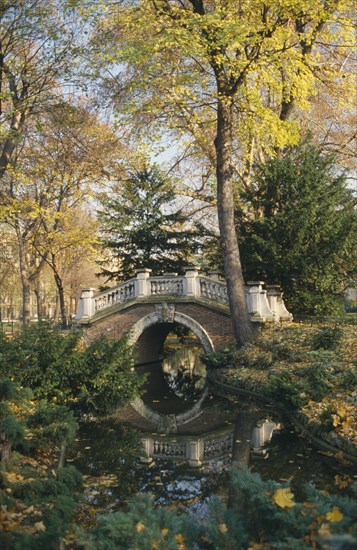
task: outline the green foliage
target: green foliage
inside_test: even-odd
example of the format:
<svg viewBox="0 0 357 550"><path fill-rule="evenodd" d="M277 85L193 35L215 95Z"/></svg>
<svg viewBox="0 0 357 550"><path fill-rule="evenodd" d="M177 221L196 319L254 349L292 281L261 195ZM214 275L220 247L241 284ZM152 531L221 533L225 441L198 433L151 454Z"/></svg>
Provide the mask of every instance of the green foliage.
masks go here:
<svg viewBox="0 0 357 550"><path fill-rule="evenodd" d="M54 400L59 404L66 404L80 413L104 414L130 400L139 390L142 381L134 371L134 358L132 349L127 344L125 340L118 341L101 338L86 347L79 332L64 336L56 329L46 324L25 326L12 340L0 339L0 354L2 354L4 372L13 377L22 385L30 387L38 399Z"/></svg>
<svg viewBox="0 0 357 550"><path fill-rule="evenodd" d="M41 401L36 411L27 418L27 426L31 432L31 443L35 448L50 449L56 446L66 444L70 442L74 439L78 426L73 413L67 407Z"/></svg>
<svg viewBox="0 0 357 550"><path fill-rule="evenodd" d="M320 492L311 487L306 488L306 500L302 503L296 502L288 484L282 485L274 481L263 481L260 475L233 465L230 471L231 492L229 505L218 498L213 499L210 506L208 518L198 525L197 519L191 516L179 515L174 511L159 507L154 507L152 499L146 496L136 498L130 503L128 511L108 514L100 517L98 526L89 533L78 531L77 540L81 546L87 549L124 550L138 548L143 550L162 549L186 549L243 550L263 543L269 548L301 550L317 546L324 535L331 543L339 536L345 537L346 541L353 542L356 535L355 516L357 509L357 501L344 497Z"/></svg>
<svg viewBox="0 0 357 550"><path fill-rule="evenodd" d="M18 419L12 408L13 405L21 403L25 399L29 397L29 395L21 389L11 380L4 379L0 383L0 433L4 441L9 441L13 446L23 442L25 434L25 423L22 419Z"/></svg>
<svg viewBox="0 0 357 550"><path fill-rule="evenodd" d="M316 146L306 141L295 148L287 150L285 154L258 166L253 187L245 193L236 213L243 269L246 280L260 280L281 285L289 309L295 313L334 314L343 314L343 305L341 297L349 281L356 272L357 264L356 245L357 223L354 198L345 176L337 171L334 158L323 154Z"/></svg>
<svg viewBox="0 0 357 550"><path fill-rule="evenodd" d="M72 387L79 388L74 405L77 409L90 413L103 415L110 412L114 409L125 404L137 394L144 380L143 377L139 377L134 368L135 361L133 351L128 345L125 339L117 340L109 340L102 338L93 342L84 352L84 368L82 372L78 372L72 382Z"/></svg>
<svg viewBox="0 0 357 550"><path fill-rule="evenodd" d="M154 508L153 499L148 496L141 496L133 499L127 512L118 512L99 517L98 526L90 533L80 532L78 538L81 545L88 550L125 550L137 548L141 550L151 550L155 548L165 550L175 550L192 547L185 544L192 541L197 530L192 523L188 526L187 518L167 508Z"/></svg>
<svg viewBox="0 0 357 550"><path fill-rule="evenodd" d="M326 350L334 350L341 341L343 334L343 328L336 326L324 326L317 332L312 336L311 343L312 349L315 350L325 349Z"/></svg>
<svg viewBox="0 0 357 550"><path fill-rule="evenodd" d="M287 507L282 507L275 502L276 492L285 487L273 481L263 481L259 475L252 473L247 469L232 467L231 472L231 482L235 496L236 508L235 514L243 524L250 541L268 543L273 548L293 548L297 550L313 546L320 537L318 529L324 522L330 537L336 534L347 534L356 535L354 517L357 510L357 502L348 498L320 492L312 487L306 487L306 503L295 503L292 494L291 501ZM328 516L336 506L341 513L341 519L335 522Z"/></svg>
<svg viewBox="0 0 357 550"><path fill-rule="evenodd" d="M109 279L124 280L134 276L137 269L150 268L156 274L162 274L166 272L182 272L182 268L192 262L193 255L197 252L200 242L200 233L189 225L188 221L183 212L175 204L176 197L172 182L161 172L155 167L134 172L129 179L123 181L114 196L106 197L102 199L102 209L99 218L104 236L102 245L109 250L109 257L107 261L101 262L103 272ZM112 270L113 262L117 265ZM109 268L104 267L109 264Z"/></svg>
<svg viewBox="0 0 357 550"><path fill-rule="evenodd" d="M345 175L338 170L333 156L324 155L318 147L309 142L304 142L294 148L287 149L284 154L257 166L253 185L243 193L236 209L236 223L245 280L260 280L281 286L289 310L295 313L323 315L330 314L344 315L343 296L345 288L355 276L357 265L356 249L357 221L354 197ZM216 267L221 266L218 242L212 244L214 253L210 255L209 262Z"/></svg>
<svg viewBox="0 0 357 550"><path fill-rule="evenodd" d="M355 367L354 369L348 368L347 367L342 375L341 381L340 383L343 388L348 389L352 388L357 385L357 363L355 363Z"/></svg>
<svg viewBox="0 0 357 550"><path fill-rule="evenodd" d="M11 482L6 475L2 475L2 490L0 490L0 501L4 512L12 522L11 529L0 530L0 547L18 550L31 550L57 548L59 539L69 527L76 505L75 493L82 487L82 481L81 474L72 466L47 473L40 469L30 468L22 470L21 481Z"/></svg>
<svg viewBox="0 0 357 550"><path fill-rule="evenodd" d="M200 357L202 361L207 367L212 368L222 368L229 367L232 363L234 355L234 351L233 348L220 348L214 352L206 354L201 354Z"/></svg>
<svg viewBox="0 0 357 550"><path fill-rule="evenodd" d="M297 409L306 402L306 395L304 392L306 386L300 381L293 380L289 373L282 373L282 375L269 377L269 378L263 392L279 403L283 404L289 408Z"/></svg>
<svg viewBox="0 0 357 550"><path fill-rule="evenodd" d="M18 420L15 415L12 411L8 403L4 402L0 402L0 432L3 437L8 440L15 445L23 441L24 435L24 423Z"/></svg>

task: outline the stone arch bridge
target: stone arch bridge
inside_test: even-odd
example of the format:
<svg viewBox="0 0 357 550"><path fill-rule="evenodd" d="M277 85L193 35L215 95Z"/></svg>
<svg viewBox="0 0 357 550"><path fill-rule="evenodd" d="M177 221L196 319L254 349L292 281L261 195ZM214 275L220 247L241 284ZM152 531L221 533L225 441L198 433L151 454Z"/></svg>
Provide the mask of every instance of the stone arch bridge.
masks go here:
<svg viewBox="0 0 357 550"><path fill-rule="evenodd" d="M233 343L234 339L228 304L227 290L225 282L215 271L207 275L201 275L197 268L187 268L184 275L168 274L161 276L151 276L151 270L146 269L137 272L136 277L108 290L98 293L93 289L83 289L75 319L76 323L85 328L87 339L91 341L103 335L118 339L128 334L130 343L137 345L140 363L155 361L159 358L166 338L175 324L187 327L196 335L206 353L212 351L219 346ZM291 314L287 311L277 286L269 286L263 290L263 282L249 282L246 287L247 305L253 322L280 321L291 320Z"/></svg>

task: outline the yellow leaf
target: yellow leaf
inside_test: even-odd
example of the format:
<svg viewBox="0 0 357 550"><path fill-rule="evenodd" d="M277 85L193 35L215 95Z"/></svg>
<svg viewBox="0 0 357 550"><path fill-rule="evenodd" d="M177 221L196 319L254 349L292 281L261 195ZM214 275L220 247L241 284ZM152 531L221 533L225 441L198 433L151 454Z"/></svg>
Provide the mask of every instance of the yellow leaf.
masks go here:
<svg viewBox="0 0 357 550"><path fill-rule="evenodd" d="M15 483L20 482L24 480L24 477L21 475L14 472L10 472L6 473L7 480L11 483Z"/></svg>
<svg viewBox="0 0 357 550"><path fill-rule="evenodd" d="M175 534L175 539L177 543L182 544L184 542L184 538L182 534L177 534L176 536Z"/></svg>
<svg viewBox="0 0 357 550"><path fill-rule="evenodd" d="M228 528L226 524L224 523L219 524L219 528L218 526L220 532L222 533L226 533L228 532Z"/></svg>
<svg viewBox="0 0 357 550"><path fill-rule="evenodd" d="M161 530L161 534L165 535L168 534L169 530L168 528L164 528Z"/></svg>
<svg viewBox="0 0 357 550"><path fill-rule="evenodd" d="M290 490L289 488L280 488L282 489L277 489L273 496L273 502L282 508L290 508L295 506L295 502L293 500L294 495L293 494Z"/></svg>
<svg viewBox="0 0 357 550"><path fill-rule="evenodd" d="M145 525L139 522L136 525L136 530L139 534L141 532L145 529Z"/></svg>
<svg viewBox="0 0 357 550"><path fill-rule="evenodd" d="M332 509L332 511L327 513L326 515L326 519L329 521L333 523L338 522L342 520L344 516L341 512L339 508L336 506L335 505Z"/></svg>

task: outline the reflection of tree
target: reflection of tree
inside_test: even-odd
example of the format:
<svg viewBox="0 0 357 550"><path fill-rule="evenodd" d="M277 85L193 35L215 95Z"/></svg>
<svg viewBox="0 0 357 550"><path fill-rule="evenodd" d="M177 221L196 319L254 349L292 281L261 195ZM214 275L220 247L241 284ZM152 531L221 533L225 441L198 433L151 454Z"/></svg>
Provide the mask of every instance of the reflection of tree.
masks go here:
<svg viewBox="0 0 357 550"><path fill-rule="evenodd" d="M252 404L244 410L238 412L235 420L233 440L232 459L233 467L239 469L250 466L249 465L251 446L251 441L253 430L258 420L262 417L262 410ZM231 485L228 499L230 508L237 508L242 494L233 489Z"/></svg>
<svg viewBox="0 0 357 550"><path fill-rule="evenodd" d="M191 400L197 398L201 390L200 386L198 384L202 377L201 376L190 371L188 367L181 365L178 370L176 374L168 373L164 371L164 376L167 383L177 396L181 397L185 400Z"/></svg>
<svg viewBox="0 0 357 550"><path fill-rule="evenodd" d="M201 366L199 359L199 353L195 350L182 348L171 354L165 359L163 366L163 372L165 380L169 387L177 396L187 400L196 399L202 390L203 384L203 376Z"/></svg>

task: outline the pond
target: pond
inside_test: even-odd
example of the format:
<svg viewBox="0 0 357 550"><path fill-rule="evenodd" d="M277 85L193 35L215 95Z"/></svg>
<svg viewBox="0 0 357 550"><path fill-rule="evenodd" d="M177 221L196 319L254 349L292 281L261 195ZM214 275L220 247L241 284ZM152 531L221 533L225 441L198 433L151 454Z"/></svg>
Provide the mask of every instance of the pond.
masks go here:
<svg viewBox="0 0 357 550"><path fill-rule="evenodd" d="M228 477L226 468L230 462L229 454L225 457L212 461L203 468L195 468L167 459L159 459L149 465L142 463L135 451L139 450L138 433L127 424L107 421L98 424L93 422L82 426L77 440L71 450L70 461L83 473L86 487L83 499L83 510L90 509L96 513L102 513L119 510L125 508L130 497L140 493L151 493L159 505L171 505L193 512L199 516L205 513L209 501L213 494L226 498L228 493ZM342 466L337 462L315 450L288 425L282 425L279 431L273 434L271 441L265 445L266 455L251 454L249 465L252 470L260 473L263 479L273 479L277 481L291 481L291 486L297 500L303 500L305 483L331 493L347 491L340 482L352 476L352 472Z"/></svg>
<svg viewBox="0 0 357 550"><path fill-rule="evenodd" d="M83 515L88 514L88 508L95 514L122 509L126 507L129 498L139 493L151 493L158 504L167 504L190 510L199 515L205 514L207 503L213 495L228 496L228 480L227 467L231 463L233 442L242 440L241 456L253 471L259 472L264 479L273 479L277 481L290 481L297 500L304 500L304 486L309 484L332 493L347 490L344 480L348 480L354 475L348 468L315 449L294 430L284 419L277 417L273 408L242 400L233 403L207 394L202 403L199 416L177 428L174 433L157 433L155 424L137 414L130 406L99 422L89 422L81 426L78 437L70 450L68 461L77 467L84 475L86 487L83 498ZM188 410L202 397L205 390L205 370L199 359L200 349L191 346L174 350L160 363L139 366L138 371L148 374L143 401L153 410L162 415L174 415Z"/></svg>

